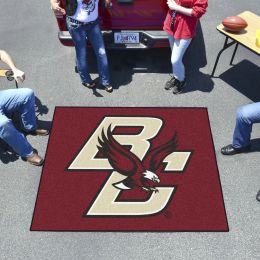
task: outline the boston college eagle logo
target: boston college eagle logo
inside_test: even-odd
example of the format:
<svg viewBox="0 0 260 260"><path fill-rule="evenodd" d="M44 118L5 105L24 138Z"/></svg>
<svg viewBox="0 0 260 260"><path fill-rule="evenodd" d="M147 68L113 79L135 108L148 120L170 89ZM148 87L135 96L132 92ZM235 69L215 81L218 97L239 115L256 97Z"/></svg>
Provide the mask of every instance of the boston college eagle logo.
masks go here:
<svg viewBox="0 0 260 260"><path fill-rule="evenodd" d="M154 191L158 193L158 189L154 186L160 182L159 178L155 173L161 164L164 158L175 151L177 146L177 138L175 133L173 138L166 143L152 149L146 156L142 162L135 154L125 148L113 138L111 127L110 125L107 131L107 137L105 134L103 129L102 133L101 138L98 138L99 144L98 148L101 153L108 158L110 165L119 173L128 177L122 181L113 184L114 187L121 190L126 190L136 188L140 188L143 190L150 192Z"/></svg>
<svg viewBox="0 0 260 260"><path fill-rule="evenodd" d="M110 174L108 178L84 214L85 217L98 216L117 216L121 215L128 216L140 216L156 214L162 211L168 204L171 200L176 189L175 185L168 185L167 179L172 178L164 173L184 172L183 171L191 155L191 151L176 151L177 145L177 133L168 135L169 137L161 144L154 145L156 142L158 134L162 128L163 124L163 120L155 117L122 117L104 117L78 154L69 166L69 170L83 169L92 171L96 171L97 179L101 171ZM130 134L125 133L121 134L117 133L117 129L123 128L129 129L136 127L140 129L138 133ZM137 195L130 198L128 196L131 192ZM122 196L126 196L125 200L120 199ZM131 150L126 149L130 146Z"/></svg>

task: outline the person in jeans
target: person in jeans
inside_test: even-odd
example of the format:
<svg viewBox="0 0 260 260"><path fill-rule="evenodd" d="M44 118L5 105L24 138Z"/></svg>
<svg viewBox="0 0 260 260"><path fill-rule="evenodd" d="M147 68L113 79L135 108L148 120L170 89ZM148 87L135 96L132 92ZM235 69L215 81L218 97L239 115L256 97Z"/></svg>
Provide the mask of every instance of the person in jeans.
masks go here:
<svg viewBox="0 0 260 260"><path fill-rule="evenodd" d="M238 108L236 116L236 123L233 135L233 143L226 146L221 149L221 153L224 155L234 155L236 154L250 151L251 146L250 143L250 138L253 124L256 123L260 123L260 102L256 102L258 103L254 103L242 106ZM256 195L256 199L260 202L260 189Z"/></svg>
<svg viewBox="0 0 260 260"><path fill-rule="evenodd" d="M236 123L233 135L233 139L232 144L230 144L226 146L221 149L221 153L224 155L232 155L244 152L248 152L249 151L251 146L250 143L250 138L252 129L252 125L255 123L260 123L260 102L256 102L258 103L254 103L242 106L238 108L236 116Z"/></svg>
<svg viewBox="0 0 260 260"><path fill-rule="evenodd" d="M22 129L22 130L28 134L39 135L43 136L49 133L47 130L38 128L37 125L35 113L35 99L34 94L32 90L27 88L22 88L20 89L12 89L4 90L0 91L0 138L6 142L16 153L20 155L23 159L31 164L38 166L42 165L44 161L32 147L25 137L24 133L18 131L13 122L13 118L19 119L19 125ZM8 65L11 69L15 80L20 83L24 81L25 77L24 72L18 69L7 52L0 50L0 60Z"/></svg>
<svg viewBox="0 0 260 260"><path fill-rule="evenodd" d="M167 14L165 19L163 28L168 34L170 46L172 51L171 56L172 69L173 75L171 79L165 83L165 90L172 90L175 95L182 92L186 82L185 75L185 69L182 60L185 53L192 39L195 35L196 30L196 26L200 17L205 13L208 5L208 0L168 0L167 3L169 10Z"/></svg>
<svg viewBox="0 0 260 260"><path fill-rule="evenodd" d="M66 10L60 7L60 3L59 0L50 0L51 4L51 7L56 15L66 15L66 20L68 29L74 43L76 52L76 67L81 79L83 85L88 88L95 88L95 82L91 78L88 68L87 55L86 41L89 40L97 58L98 69L99 73L100 83L104 88L108 92L112 92L113 88L110 83L110 79L108 63L107 57L102 34L100 29L98 17L98 8L99 0L66 0ZM110 4L111 0L105 0L105 4L108 5Z"/></svg>

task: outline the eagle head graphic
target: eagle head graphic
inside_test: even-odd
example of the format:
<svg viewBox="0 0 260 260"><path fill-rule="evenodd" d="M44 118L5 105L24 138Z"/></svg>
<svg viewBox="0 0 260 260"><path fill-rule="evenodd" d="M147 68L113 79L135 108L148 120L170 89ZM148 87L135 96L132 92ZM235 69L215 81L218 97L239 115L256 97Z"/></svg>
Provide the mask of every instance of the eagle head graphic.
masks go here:
<svg viewBox="0 0 260 260"><path fill-rule="evenodd" d="M165 157L172 153L176 150L177 146L177 134L175 133L172 139L171 139L166 143L152 149L148 153L142 161L133 153L127 149L115 140L112 134L111 125L110 125L107 130L106 136L103 128L101 135L98 139L99 144L97 147L100 153L102 153L108 160L113 169L127 178L119 182L113 184L114 187L121 190L127 190L135 188L139 188L148 192L159 192L155 185L160 182L159 176L155 174Z"/></svg>
<svg viewBox="0 0 260 260"><path fill-rule="evenodd" d="M90 15L90 13L94 11L95 7L95 0L83 0L82 3L83 4L86 6L83 6L83 10L84 8L87 12L88 10L88 15Z"/></svg>

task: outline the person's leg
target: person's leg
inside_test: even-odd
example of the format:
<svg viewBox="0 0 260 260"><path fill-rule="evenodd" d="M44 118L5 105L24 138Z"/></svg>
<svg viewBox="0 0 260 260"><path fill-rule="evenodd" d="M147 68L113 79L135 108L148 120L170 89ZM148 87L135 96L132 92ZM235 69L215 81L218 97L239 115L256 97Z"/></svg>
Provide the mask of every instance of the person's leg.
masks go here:
<svg viewBox="0 0 260 260"><path fill-rule="evenodd" d="M86 42L87 42L86 37L87 36L86 29L84 25L79 25L71 22L67 16L66 22L67 20L67 26L75 46L76 56L77 61L76 63L77 69L81 79L82 83L90 84L93 82L90 76L88 69L87 57L87 53Z"/></svg>
<svg viewBox="0 0 260 260"><path fill-rule="evenodd" d="M169 79L171 80L167 81L164 87L166 90L169 90L173 88L175 83L176 77L175 79L174 75ZM174 43L174 37L172 35L168 34L169 45L170 45L171 50L172 50Z"/></svg>
<svg viewBox="0 0 260 260"><path fill-rule="evenodd" d="M255 123L259 123L260 121L260 102L259 102L251 104L240 107L237 111L236 120L236 124L233 136L233 140L232 145L235 148L239 148L248 146L250 143L250 138L252 129L252 125Z"/></svg>
<svg viewBox="0 0 260 260"><path fill-rule="evenodd" d="M21 120L21 125L24 131L27 132L32 132L36 130L37 129L37 125L35 111L35 99L34 92L30 89L22 89L24 90L20 93L21 95L21 97L24 101L22 105L19 109L19 112Z"/></svg>
<svg viewBox="0 0 260 260"><path fill-rule="evenodd" d="M0 92L1 96L1 99L0 106L4 114L8 115L12 115L13 114L18 115L21 122L21 127L22 127L24 131L29 132L36 130L37 126L35 112L35 98L34 94L32 90L27 88L21 88L17 89L13 89L5 90Z"/></svg>
<svg viewBox="0 0 260 260"><path fill-rule="evenodd" d="M171 60L173 72L173 76L181 82L185 80L185 69L182 61L183 59L183 57L191 41L191 39L175 39L173 44L172 51Z"/></svg>
<svg viewBox="0 0 260 260"><path fill-rule="evenodd" d="M172 50L174 44L174 40L175 41L173 36L169 34L168 33L168 38L171 50Z"/></svg>
<svg viewBox="0 0 260 260"><path fill-rule="evenodd" d="M33 149L32 147L27 140L24 135L15 128L11 120L2 113L0 113L0 138L4 140L14 151L22 157L29 157L33 155Z"/></svg>
<svg viewBox="0 0 260 260"><path fill-rule="evenodd" d="M236 118L236 124L233 135L233 143L226 146L221 149L221 153L225 155L233 155L239 153L246 152L250 150L250 137L252 129L252 125L255 123L259 123L260 121L260 102L256 103L255 103L243 106L239 108L238 107Z"/></svg>
<svg viewBox="0 0 260 260"><path fill-rule="evenodd" d="M171 62L172 66L173 76L170 80L170 81L166 82L165 88L166 90L173 89L173 93L176 94L180 93L183 89L185 84L185 69L182 61L185 53L192 39L176 39L172 36L168 34L169 41L171 48L172 52L171 53Z"/></svg>
<svg viewBox="0 0 260 260"><path fill-rule="evenodd" d="M109 72L108 61L104 43L102 34L98 23L94 25L90 25L88 31L88 38L91 43L97 58L98 69L100 78L100 84L104 86L110 85L110 77Z"/></svg>

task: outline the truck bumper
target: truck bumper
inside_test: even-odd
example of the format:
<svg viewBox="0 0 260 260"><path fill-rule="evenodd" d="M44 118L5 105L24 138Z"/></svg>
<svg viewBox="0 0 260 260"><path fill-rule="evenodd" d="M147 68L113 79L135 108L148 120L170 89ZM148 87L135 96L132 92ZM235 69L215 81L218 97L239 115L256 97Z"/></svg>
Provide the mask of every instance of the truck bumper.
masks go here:
<svg viewBox="0 0 260 260"><path fill-rule="evenodd" d="M102 31L103 36L105 44L107 49L143 49L158 48L162 48L169 47L168 37L166 32L162 31L152 31L148 30L138 31L130 31L125 30L121 31L115 31L118 32L138 32L139 34L139 43L120 44L114 43L114 31ZM74 46L72 39L68 31L60 31L58 35L60 41L63 45L68 46Z"/></svg>

